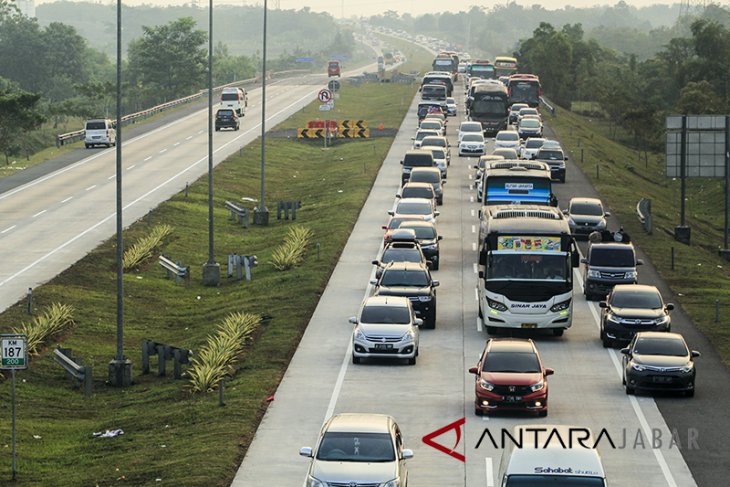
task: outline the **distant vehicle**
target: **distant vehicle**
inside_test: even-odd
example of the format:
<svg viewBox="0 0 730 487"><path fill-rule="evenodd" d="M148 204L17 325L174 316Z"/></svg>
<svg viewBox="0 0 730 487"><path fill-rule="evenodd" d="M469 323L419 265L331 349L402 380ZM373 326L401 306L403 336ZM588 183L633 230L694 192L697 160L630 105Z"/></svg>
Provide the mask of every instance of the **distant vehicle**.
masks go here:
<svg viewBox="0 0 730 487"><path fill-rule="evenodd" d="M429 266L430 264L426 259L417 240L413 229L399 228L392 233L390 240L386 244L378 259L372 261L373 265L377 266L376 273L376 277L379 277L384 267L391 262L414 262Z"/></svg>
<svg viewBox="0 0 730 487"><path fill-rule="evenodd" d="M419 328L423 323L422 319L417 319L409 298L394 296L370 296L364 301L357 316L350 317L349 322L355 325L353 332L353 345L352 360L353 364L359 364L365 358L383 358L406 359L409 365L416 365L419 348Z"/></svg>
<svg viewBox="0 0 730 487"><path fill-rule="evenodd" d="M419 125L419 130L434 130L440 133L438 135L444 135L444 124L439 120L435 119L425 118Z"/></svg>
<svg viewBox="0 0 730 487"><path fill-rule="evenodd" d="M417 316L423 320L425 328L436 328L436 288L439 284L438 280L433 280L427 267L420 264L402 262L398 263L394 262L387 265L380 277L369 282L375 287L375 296L402 296L410 299Z"/></svg>
<svg viewBox="0 0 730 487"><path fill-rule="evenodd" d="M421 87L428 84L441 84L447 87L447 96L452 96L453 86L453 80L451 76L447 73L440 72L442 73L427 73L422 79Z"/></svg>
<svg viewBox="0 0 730 487"><path fill-rule="evenodd" d="M496 74L495 67L489 60L473 60L467 67L467 75L471 78L477 78L492 79L496 78Z"/></svg>
<svg viewBox="0 0 730 487"><path fill-rule="evenodd" d="M435 193L433 187L430 183L423 183L409 182L404 184L400 190L396 195L397 198L426 198L435 200Z"/></svg>
<svg viewBox="0 0 730 487"><path fill-rule="evenodd" d="M402 222L400 229L411 230L415 232L417 240L425 257L430 264L430 270L438 270L440 265L440 242L443 237L439 235L435 224L431 222L423 221L410 220Z"/></svg>
<svg viewBox="0 0 730 487"><path fill-rule="evenodd" d="M238 117L244 116L248 101L247 96L247 92L242 88L228 87L230 88L223 88L221 95L221 108L228 108L233 109Z"/></svg>
<svg viewBox="0 0 730 487"><path fill-rule="evenodd" d="M431 184L434 190L437 205L443 205L443 184L447 183L441 176L441 170L437 167L414 167L410 175L410 182L422 182Z"/></svg>
<svg viewBox="0 0 730 487"><path fill-rule="evenodd" d="M427 136L422 140L421 147L422 149L426 149L439 148L444 150L444 157L446 164L446 166L450 165L451 153L450 145L448 139L445 137Z"/></svg>
<svg viewBox="0 0 730 487"><path fill-rule="evenodd" d="M458 74L459 58L457 53L450 51L442 51L437 56L432 63L433 70L438 71L446 71L452 74L454 80Z"/></svg>
<svg viewBox="0 0 730 487"><path fill-rule="evenodd" d="M566 179L566 166L565 161L567 161L568 157L564 155L562 149L546 149L543 143L543 145L534 156L533 160L541 161L547 163L550 167L552 179L565 183Z"/></svg>
<svg viewBox="0 0 730 487"><path fill-rule="evenodd" d="M450 116L456 116L457 114L457 105L455 99L451 97L447 97L447 115Z"/></svg>
<svg viewBox="0 0 730 487"><path fill-rule="evenodd" d="M519 110L519 111L517 115L517 121L516 119L517 125L525 116L530 115L537 115L539 118L539 112L536 108L530 107L524 107Z"/></svg>
<svg viewBox="0 0 730 487"><path fill-rule="evenodd" d="M107 147L111 147L116 145L116 136L115 123L109 119L93 119L85 121L84 138L85 148L91 148L97 145L104 145Z"/></svg>
<svg viewBox="0 0 730 487"><path fill-rule="evenodd" d="M431 150L434 158L434 162L436 163L436 167L440 170L442 179L446 180L448 172L448 164L446 152L444 148L432 146L421 146L425 149Z"/></svg>
<svg viewBox="0 0 730 487"><path fill-rule="evenodd" d="M322 428L315 447L301 447L299 455L312 459L307 474L306 486L311 487L337 485L388 485L406 485L408 477L405 461L413 457L413 451L403 448L403 434L392 416L378 414L360 413L342 413L329 418Z"/></svg>
<svg viewBox="0 0 730 487"><path fill-rule="evenodd" d="M401 160L402 169L401 186L409 180L412 169L416 167L435 167L432 154L430 151L422 150L411 150L406 152L402 161Z"/></svg>
<svg viewBox="0 0 730 487"><path fill-rule="evenodd" d="M502 130L496 133L495 140L494 148L509 148L513 149L518 150L520 146L520 138L517 132L510 130Z"/></svg>
<svg viewBox="0 0 730 487"><path fill-rule="evenodd" d="M508 95L506 87L500 83L485 83L478 85L474 88L473 93L468 99L468 111L470 120L481 122L484 129L485 133L494 133L507 128L508 116Z"/></svg>
<svg viewBox="0 0 730 487"><path fill-rule="evenodd" d="M418 103L417 111L418 121L423 120L423 119L436 113L444 115L447 109L445 102L442 106L442 103L437 101L422 101Z"/></svg>
<svg viewBox="0 0 730 487"><path fill-rule="evenodd" d="M688 348L682 335L675 333L670 333L643 331L637 333L627 348L622 349L623 359L623 383L625 387L626 394L632 394L638 391L673 391L682 392L689 397L694 396L696 372L693 359L700 356L699 352Z"/></svg>
<svg viewBox="0 0 730 487"><path fill-rule="evenodd" d="M536 346L531 339L504 338L488 340L476 366L469 369L469 373L475 374L475 414L480 416L495 411L512 410L533 412L542 417L548 415L548 384L547 377L553 374L555 370L544 367Z"/></svg>
<svg viewBox="0 0 730 487"><path fill-rule="evenodd" d="M591 233L595 231L604 231L607 227L606 217L610 217L610 213L604 210L601 200L596 198L589 198L575 197L570 200L568 208L562 211L568 218L568 222L572 233L576 238L580 236L587 237Z"/></svg>
<svg viewBox="0 0 730 487"><path fill-rule="evenodd" d="M512 147L496 147L490 155L496 155L501 156L505 159L511 160L513 159L517 159L519 155L516 149Z"/></svg>
<svg viewBox="0 0 730 487"><path fill-rule="evenodd" d="M601 232L595 232L589 236L590 243L585 257L580 261L585 265L584 272L584 293L587 299L603 298L618 284L636 284L638 280L637 266L642 265L644 260L637 259L635 249L628 235L624 231L612 232L605 230Z"/></svg>
<svg viewBox="0 0 730 487"><path fill-rule="evenodd" d="M224 128L230 128L234 130L234 131L238 131L240 127L240 122L235 110L229 108L217 110L215 117L215 130L219 131Z"/></svg>
<svg viewBox="0 0 730 487"><path fill-rule="evenodd" d="M525 117L519 122L517 130L520 138L522 139L526 139L529 137L542 137L543 133L543 125L541 121L537 118L529 118Z"/></svg>
<svg viewBox="0 0 730 487"><path fill-rule="evenodd" d="M443 85L439 84L427 84L422 86L421 93L421 99L425 101L433 100L434 101L444 102L446 105L447 93L447 87Z"/></svg>
<svg viewBox="0 0 730 487"><path fill-rule="evenodd" d="M494 61L495 73L497 77L508 76L516 73L518 69L517 59L513 57L503 56L497 56Z"/></svg>
<svg viewBox="0 0 730 487"><path fill-rule="evenodd" d="M472 155L480 156L485 154L485 147L486 145L484 137L481 133L465 133L459 142L458 153L459 156Z"/></svg>
<svg viewBox="0 0 730 487"><path fill-rule="evenodd" d="M413 142L413 149L418 149L421 147L421 143L424 138L428 136L443 136L443 130L425 129L419 129L414 137L412 138Z"/></svg>
<svg viewBox="0 0 730 487"><path fill-rule="evenodd" d="M526 103L531 107L535 107L539 106L542 90L539 78L538 76L529 74L515 74L510 77L508 85L509 101L510 104L519 103Z"/></svg>
<svg viewBox="0 0 730 487"><path fill-rule="evenodd" d="M332 76L341 77L341 65L340 61L336 60L330 60L328 63L327 73L328 71L328 77L334 77Z"/></svg>
<svg viewBox="0 0 730 487"><path fill-rule="evenodd" d="M385 69L385 61L384 56L378 56L377 61L377 67L378 71L384 71Z"/></svg>
<svg viewBox="0 0 730 487"><path fill-rule="evenodd" d="M415 216L421 217L426 221L434 222L439 215L440 211L436 210L433 200L422 198L399 198L396 202L393 210L388 211L389 215L394 217Z"/></svg>
<svg viewBox="0 0 730 487"><path fill-rule="evenodd" d="M609 294L606 300L601 302L600 306L603 310L601 321L600 337L604 347L609 347L622 342L627 344L638 331L656 331L669 332L671 328L671 319L670 312L675 308L672 303L665 304L658 289L654 286L635 284L627 284L625 285L616 285Z"/></svg>
<svg viewBox="0 0 730 487"><path fill-rule="evenodd" d="M523 108L528 108L529 106L525 103L515 103L510 106L509 115L509 123L516 124L518 119L519 111Z"/></svg>
<svg viewBox="0 0 730 487"><path fill-rule="evenodd" d="M539 137L528 137L520 147L519 157L523 159L529 160L533 159L543 144L546 139Z"/></svg>
<svg viewBox="0 0 730 487"><path fill-rule="evenodd" d="M399 216L397 217L391 217L389 220L387 225L383 225L382 228L385 232L383 240L385 244L389 243L394 232L399 229L400 225L406 221L416 220L420 221L424 221L422 216Z"/></svg>
<svg viewBox="0 0 730 487"><path fill-rule="evenodd" d="M458 141L460 142L464 134L469 133L478 133L483 134L483 127L481 122L469 121L462 121L459 127L458 134Z"/></svg>

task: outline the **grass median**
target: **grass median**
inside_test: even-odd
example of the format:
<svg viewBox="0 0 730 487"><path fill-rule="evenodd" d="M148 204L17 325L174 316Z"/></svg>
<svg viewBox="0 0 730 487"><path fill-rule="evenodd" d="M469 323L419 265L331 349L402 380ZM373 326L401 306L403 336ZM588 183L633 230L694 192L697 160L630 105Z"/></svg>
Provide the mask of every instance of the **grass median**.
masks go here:
<svg viewBox="0 0 730 487"><path fill-rule="evenodd" d="M718 179L687 179L686 221L692 230L691 247L680 243L671 236L675 226L680 222L680 195L679 180L665 177L664 154L638 152L607 137L613 132L604 121L576 115L565 109L559 109L556 117L547 117L547 123L555 132L576 163L588 177L633 239L649 257L661 275L680 298L682 307L687 311L695 324L713 343L721 355L726 365L730 365L730 330L725 324L730 316L730 263L719 257L717 251L723 244L723 182ZM635 207L640 198L648 198L652 200L653 233L647 236L638 220ZM719 306L719 320L716 320L716 300ZM672 247L675 253L675 263L672 269Z"/></svg>
<svg viewBox="0 0 730 487"><path fill-rule="evenodd" d="M18 374L17 395L18 421L18 485L46 485L63 486L128 484L133 485L228 485L284 372L333 269L393 139L389 137L338 141L324 152L320 142L269 137L266 144L267 203L271 213L270 226L243 228L231 220L223 204L227 199L246 205L241 197L258 197L260 180L258 141L215 169L215 255L224 272L220 288L201 286L201 267L207 258L207 177L192 184L187 195L179 193L125 231L125 247L148 234L151 228L165 222L175 228L162 247L163 254L192 268L190 286L167 279L155 256L124 276L125 353L134 362L134 386L120 390L105 385L108 361L115 355L116 303L114 239L107 241L49 283L34 290L34 305L38 313L55 301L74 306L74 326L55 338L41 354L33 358L29 369ZM191 394L186 380L173 380L169 361L167 378L155 375L156 357L152 357L152 374L140 375L141 340L148 339L197 351L228 314L240 311L269 315L273 318L256 333L233 377L225 383L225 407L218 406L218 394ZM399 127L417 85L373 84L352 87L344 83L337 104L337 118L360 119L389 128ZM276 219L276 202L301 200L296 223L313 230L313 243L300 266L281 273L270 264L272 253L294 223ZM94 394L86 400L81 391L72 387L49 351L59 342L94 368ZM251 283L226 277L226 256L233 253L258 256ZM0 434L3 446L10 443L10 384L7 379L0 386ZM0 315L0 331L4 333L30 320L22 302ZM276 129L300 127L307 120L322 117L315 103ZM10 448L4 448L6 461L0 461L0 479L10 479ZM96 439L91 433L122 428L124 435Z"/></svg>

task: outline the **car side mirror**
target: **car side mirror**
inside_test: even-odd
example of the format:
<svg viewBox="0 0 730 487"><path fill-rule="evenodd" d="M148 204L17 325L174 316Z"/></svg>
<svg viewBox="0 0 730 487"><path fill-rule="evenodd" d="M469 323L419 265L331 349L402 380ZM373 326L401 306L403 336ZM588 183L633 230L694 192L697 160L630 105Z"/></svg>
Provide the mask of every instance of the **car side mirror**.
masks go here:
<svg viewBox="0 0 730 487"><path fill-rule="evenodd" d="M628 356L629 354L630 356L630 348L623 348L620 350L620 354L621 353Z"/></svg>
<svg viewBox="0 0 730 487"><path fill-rule="evenodd" d="M416 140L416 138L415 137L411 137L411 140Z"/></svg>
<svg viewBox="0 0 730 487"><path fill-rule="evenodd" d="M475 169L479 169L479 166L477 165L473 165L474 170Z"/></svg>
<svg viewBox="0 0 730 487"><path fill-rule="evenodd" d="M380 266L378 265L380 265L380 261L376 260L372 260L371 263L374 265Z"/></svg>
<svg viewBox="0 0 730 487"><path fill-rule="evenodd" d="M440 215L440 211L436 210L435 212L434 210L434 216L437 217Z"/></svg>
<svg viewBox="0 0 730 487"><path fill-rule="evenodd" d="M565 162L566 161L569 159L566 155L564 158Z"/></svg>
<svg viewBox="0 0 730 487"><path fill-rule="evenodd" d="M604 211L604 217L610 217L611 215L611 213L606 211L605 213Z"/></svg>
<svg viewBox="0 0 730 487"><path fill-rule="evenodd" d="M402 160L401 159L400 164L403 165L404 161Z"/></svg>
<svg viewBox="0 0 730 487"><path fill-rule="evenodd" d="M396 213L392 210L389 210L387 213L388 215L392 216Z"/></svg>
<svg viewBox="0 0 730 487"><path fill-rule="evenodd" d="M666 304L666 308L669 312L670 311L674 310L675 307L673 303L668 303Z"/></svg>
<svg viewBox="0 0 730 487"><path fill-rule="evenodd" d="M643 265L644 263L645 262L641 259L637 259L636 263L637 267L639 265Z"/></svg>
<svg viewBox="0 0 730 487"><path fill-rule="evenodd" d="M430 261L426 261L426 267L430 270L432 269L433 265L434 264Z"/></svg>
<svg viewBox="0 0 730 487"><path fill-rule="evenodd" d="M380 227L384 230L386 230L389 228L385 225L384 225Z"/></svg>
<svg viewBox="0 0 730 487"><path fill-rule="evenodd" d="M417 318L414 320L414 324L419 327L423 325L423 320L419 318Z"/></svg>
<svg viewBox="0 0 730 487"><path fill-rule="evenodd" d="M546 368L544 374L545 376L549 376L554 374L555 373L554 369L550 368Z"/></svg>
<svg viewBox="0 0 730 487"><path fill-rule="evenodd" d="M587 258L581 258L579 263L588 264L588 262Z"/></svg>
<svg viewBox="0 0 730 487"><path fill-rule="evenodd" d="M600 302L599 303L599 307L602 308L608 308L608 305L606 301L602 301Z"/></svg>
<svg viewBox="0 0 730 487"><path fill-rule="evenodd" d="M483 270L479 270L478 273L478 277L481 279L485 278L484 277L484 272Z"/></svg>
<svg viewBox="0 0 730 487"><path fill-rule="evenodd" d="M691 352L691 356L692 358L696 358L701 356L701 353L699 351L693 350Z"/></svg>
<svg viewBox="0 0 730 487"><path fill-rule="evenodd" d="M437 241L441 241L443 238L442 234L441 236L440 234L437 238Z"/></svg>
<svg viewBox="0 0 730 487"><path fill-rule="evenodd" d="M472 367L468 369L468 372L471 374L478 374L479 372L477 367Z"/></svg>
<svg viewBox="0 0 730 487"><path fill-rule="evenodd" d="M401 457L403 460L407 460L413 458L414 454L412 450L408 449L403 449L401 453Z"/></svg>
<svg viewBox="0 0 730 487"><path fill-rule="evenodd" d="M372 285L376 285L378 284L378 280L376 279L372 279L368 282Z"/></svg>
<svg viewBox="0 0 730 487"><path fill-rule="evenodd" d="M563 209L562 212L564 215L568 215L569 214L569 210L567 209Z"/></svg>
<svg viewBox="0 0 730 487"><path fill-rule="evenodd" d="M432 287L438 287L440 285L440 281L436 280L433 280L432 283Z"/></svg>
<svg viewBox="0 0 730 487"><path fill-rule="evenodd" d="M353 316L348 319L349 324L350 323L353 324L357 324L357 318L354 316Z"/></svg>
<svg viewBox="0 0 730 487"><path fill-rule="evenodd" d="M300 447L299 454L302 456L311 458L313 456L312 453L312 448L310 447L302 447L301 449Z"/></svg>

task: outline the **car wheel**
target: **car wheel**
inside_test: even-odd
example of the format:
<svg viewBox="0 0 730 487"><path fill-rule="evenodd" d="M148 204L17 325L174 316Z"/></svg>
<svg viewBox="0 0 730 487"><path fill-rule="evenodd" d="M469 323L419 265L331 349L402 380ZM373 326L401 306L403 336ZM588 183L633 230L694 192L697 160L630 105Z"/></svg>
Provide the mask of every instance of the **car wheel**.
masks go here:
<svg viewBox="0 0 730 487"><path fill-rule="evenodd" d="M628 395L632 395L635 393L635 389L632 387L628 386L628 383L625 387L625 393Z"/></svg>
<svg viewBox="0 0 730 487"><path fill-rule="evenodd" d="M567 182L566 181L565 177L561 177L563 178L560 178L559 182L563 183Z"/></svg>
<svg viewBox="0 0 730 487"><path fill-rule="evenodd" d="M236 131L238 131L240 129L240 125L236 125L235 130Z"/></svg>
<svg viewBox="0 0 730 487"><path fill-rule="evenodd" d="M353 355L352 358L352 363L355 364L360 364L361 362L361 358L357 357Z"/></svg>
<svg viewBox="0 0 730 487"><path fill-rule="evenodd" d="M419 355L419 348L416 348L415 355L417 358Z"/></svg>
<svg viewBox="0 0 730 487"><path fill-rule="evenodd" d="M498 334L498 330L497 327L491 326L486 326L486 330L488 334L492 335L496 335Z"/></svg>
<svg viewBox="0 0 730 487"><path fill-rule="evenodd" d="M435 329L436 327L436 312L435 305L433 311L431 314L428 321L429 323L428 329Z"/></svg>
<svg viewBox="0 0 730 487"><path fill-rule="evenodd" d="M483 320L484 318L484 317L481 306L480 304L478 307L478 317Z"/></svg>
<svg viewBox="0 0 730 487"><path fill-rule="evenodd" d="M695 393L695 391L693 387L692 389L685 391L685 396L688 397L694 397Z"/></svg>
<svg viewBox="0 0 730 487"><path fill-rule="evenodd" d="M602 344L603 348L610 348L611 343L605 334L603 330L602 329L600 333L600 337Z"/></svg>
<svg viewBox="0 0 730 487"><path fill-rule="evenodd" d="M557 337L559 337L563 336L565 329L563 328L554 328L553 331L553 335Z"/></svg>
<svg viewBox="0 0 730 487"><path fill-rule="evenodd" d="M432 260L432 265L431 269L434 270L439 270L439 264L440 262L438 258L436 258L433 262Z"/></svg>
<svg viewBox="0 0 730 487"><path fill-rule="evenodd" d="M408 361L408 365L415 365L417 361L417 360L415 356L413 358L409 358Z"/></svg>
<svg viewBox="0 0 730 487"><path fill-rule="evenodd" d="M539 417L547 417L548 415L548 411L547 409L543 411L539 411L538 414Z"/></svg>
<svg viewBox="0 0 730 487"><path fill-rule="evenodd" d="M476 407L474 411L476 416L482 416L484 415L482 410Z"/></svg>
<svg viewBox="0 0 730 487"><path fill-rule="evenodd" d="M85 144L85 148L87 149L91 148L91 144Z"/></svg>
<svg viewBox="0 0 730 487"><path fill-rule="evenodd" d="M215 127L215 131L220 131L220 128L219 127Z"/></svg>

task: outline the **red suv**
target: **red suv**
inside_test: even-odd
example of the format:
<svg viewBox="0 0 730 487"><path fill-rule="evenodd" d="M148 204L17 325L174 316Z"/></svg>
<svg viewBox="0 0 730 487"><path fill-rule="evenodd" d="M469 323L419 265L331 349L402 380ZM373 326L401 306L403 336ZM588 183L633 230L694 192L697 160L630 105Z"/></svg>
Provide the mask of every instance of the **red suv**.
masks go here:
<svg viewBox="0 0 730 487"><path fill-rule="evenodd" d="M475 374L475 414L480 415L494 411L505 410L513 410L535 412L540 416L548 416L548 386L546 377L554 373L553 369L544 367L534 342L530 339L502 338L504 339L491 339L487 341L483 352L476 367L470 368L468 373Z"/></svg>
<svg viewBox="0 0 730 487"><path fill-rule="evenodd" d="M341 65L339 61L335 60L331 60L328 64L328 77L332 77L335 76L340 77L341 75Z"/></svg>

